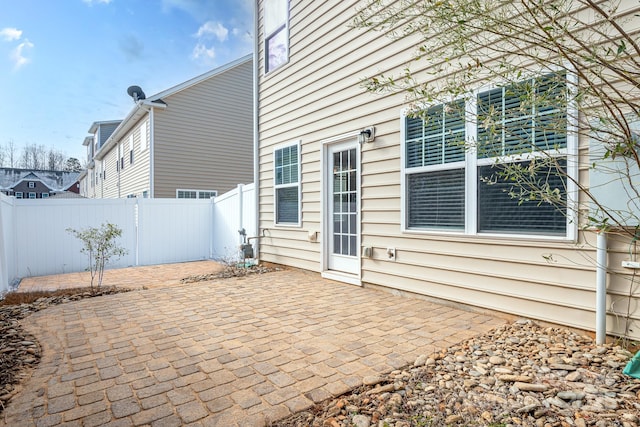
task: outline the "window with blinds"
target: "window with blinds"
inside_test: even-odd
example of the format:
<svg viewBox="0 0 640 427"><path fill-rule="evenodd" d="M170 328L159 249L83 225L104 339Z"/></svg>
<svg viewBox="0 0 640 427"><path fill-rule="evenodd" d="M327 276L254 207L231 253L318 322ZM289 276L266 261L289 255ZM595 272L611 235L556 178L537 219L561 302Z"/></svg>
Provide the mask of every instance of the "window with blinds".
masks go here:
<svg viewBox="0 0 640 427"><path fill-rule="evenodd" d="M567 236L567 184L566 171L568 147L567 128L567 77L563 74L547 74L507 87L501 87L477 93L475 100L460 100L431 107L412 117L404 117L404 156L405 202L405 228L411 230L433 230L495 234L558 236ZM531 160L542 153L555 161L548 162L549 166L537 170L537 178L540 182L560 191L560 199L556 204L513 196L518 193L515 183L505 178L502 172L506 164L517 161L525 170ZM473 150L464 149L469 141L473 142ZM467 129L475 129L475 134L466 135Z"/></svg>
<svg viewBox="0 0 640 427"><path fill-rule="evenodd" d="M299 202L299 145L296 144L274 150L274 176L275 198L275 224L299 224L300 215Z"/></svg>
<svg viewBox="0 0 640 427"><path fill-rule="evenodd" d="M429 108L419 117L406 117L405 136L408 210L407 215L407 225L411 228L446 229L451 230L464 230L465 218L465 108L464 101L460 100L449 104Z"/></svg>
<svg viewBox="0 0 640 427"><path fill-rule="evenodd" d="M510 193L518 191L513 182L505 179L500 173L500 165L479 166L478 171L478 232L497 233L551 235L565 235L567 223L566 213L558 207L567 205L566 177L553 166L546 166L537 171L540 180L539 185L543 185L542 180L552 188L558 188L566 190L561 192L559 206L543 202L538 199L529 199L523 200L512 197ZM566 160L560 158L557 165L566 171ZM525 171L529 162L523 162L522 166Z"/></svg>
<svg viewBox="0 0 640 427"><path fill-rule="evenodd" d="M477 97L477 150L479 159L561 149L566 148L566 113L559 106L566 106L566 77L562 74L549 74L538 78L527 80L518 84L479 93Z"/></svg>

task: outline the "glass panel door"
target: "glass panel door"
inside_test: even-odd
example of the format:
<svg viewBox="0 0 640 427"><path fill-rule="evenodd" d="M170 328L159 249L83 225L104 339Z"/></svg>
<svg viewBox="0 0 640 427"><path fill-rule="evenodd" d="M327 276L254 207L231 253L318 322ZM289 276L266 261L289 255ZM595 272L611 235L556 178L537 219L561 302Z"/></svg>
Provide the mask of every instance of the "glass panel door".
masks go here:
<svg viewBox="0 0 640 427"><path fill-rule="evenodd" d="M329 196L329 244L329 269L357 274L359 266L358 256L359 244L358 226L359 221L358 160L357 144L341 144L330 148L328 153L330 170L328 174Z"/></svg>

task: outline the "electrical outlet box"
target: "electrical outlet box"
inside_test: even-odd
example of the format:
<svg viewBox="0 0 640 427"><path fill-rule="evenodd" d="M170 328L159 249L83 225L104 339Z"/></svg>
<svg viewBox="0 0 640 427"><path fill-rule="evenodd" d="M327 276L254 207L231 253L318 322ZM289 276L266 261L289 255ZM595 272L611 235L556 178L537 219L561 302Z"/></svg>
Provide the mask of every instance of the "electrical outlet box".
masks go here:
<svg viewBox="0 0 640 427"><path fill-rule="evenodd" d="M373 248L369 246L366 246L362 248L362 257L369 258L373 257L372 256Z"/></svg>
<svg viewBox="0 0 640 427"><path fill-rule="evenodd" d="M623 266L621 267L632 269L640 269L640 262L634 261L622 261L621 265Z"/></svg>
<svg viewBox="0 0 640 427"><path fill-rule="evenodd" d="M387 248L387 252L386 250L387 255L387 259L391 261L395 261L396 259L396 249L394 248Z"/></svg>

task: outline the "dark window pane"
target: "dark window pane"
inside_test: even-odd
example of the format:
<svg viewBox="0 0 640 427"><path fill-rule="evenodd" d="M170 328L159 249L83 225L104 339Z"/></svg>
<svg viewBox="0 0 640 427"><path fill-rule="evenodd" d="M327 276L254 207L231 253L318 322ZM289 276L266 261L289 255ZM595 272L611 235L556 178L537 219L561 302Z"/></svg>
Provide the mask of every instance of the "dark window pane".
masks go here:
<svg viewBox="0 0 640 427"><path fill-rule="evenodd" d="M480 232L524 234L541 234L566 235L566 178L556 170L546 166L537 171L535 178L537 185L549 185L551 189L558 188L561 192L561 200L558 206L538 200L522 200L518 197L511 197L510 192L520 194L516 185L513 181L507 181L499 172L504 169L499 165L478 167L478 228ZM562 160L559 166L566 169L566 161ZM524 169L528 166L529 161L521 164Z"/></svg>
<svg viewBox="0 0 640 427"><path fill-rule="evenodd" d="M276 190L276 223L299 223L298 212L298 186L294 187L280 188Z"/></svg>

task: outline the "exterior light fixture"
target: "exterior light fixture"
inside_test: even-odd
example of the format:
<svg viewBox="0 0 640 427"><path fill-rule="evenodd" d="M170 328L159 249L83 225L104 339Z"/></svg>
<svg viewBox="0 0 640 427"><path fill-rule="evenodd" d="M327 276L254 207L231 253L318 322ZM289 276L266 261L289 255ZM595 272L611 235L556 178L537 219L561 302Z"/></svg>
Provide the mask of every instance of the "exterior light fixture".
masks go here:
<svg viewBox="0 0 640 427"><path fill-rule="evenodd" d="M358 135L358 141L360 144L373 142L375 138L375 127L370 127L368 128L362 129Z"/></svg>

